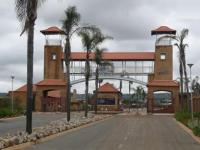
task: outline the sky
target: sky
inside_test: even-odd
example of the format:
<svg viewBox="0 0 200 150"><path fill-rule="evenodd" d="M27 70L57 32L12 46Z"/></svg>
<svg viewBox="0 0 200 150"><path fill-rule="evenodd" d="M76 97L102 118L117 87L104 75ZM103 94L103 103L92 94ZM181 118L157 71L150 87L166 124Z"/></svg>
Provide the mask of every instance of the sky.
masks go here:
<svg viewBox="0 0 200 150"><path fill-rule="evenodd" d="M43 79L43 49L45 41L44 37L40 32L40 30L45 29L51 26L63 27L61 21L64 17L64 12L67 8L67 7L75 5L78 11L81 15L81 24L89 24L98 26L105 34L113 37L114 39L106 42L102 45L110 51L154 51L155 37L150 36L151 30L163 25L165 25L177 30L178 33L184 28L189 29L189 35L185 42L189 44L189 46L186 50L186 61L189 63L194 63L192 70L192 75L194 76L199 75L200 65L199 52L200 42L200 8L199 10L200 1L196 0L172 0L116 0L48 0L38 9L38 17L35 25L34 58L34 81L35 83ZM14 83L14 90L26 83L26 58L27 54L26 50L26 46L27 35L19 36L22 28L20 22L16 19L15 6L15 0L1 0L0 11L1 24L0 25L0 92L6 92L11 90L11 75L15 76ZM75 35L72 40L72 51L83 51L80 39ZM174 47L174 79L178 78L178 68L177 49Z"/></svg>

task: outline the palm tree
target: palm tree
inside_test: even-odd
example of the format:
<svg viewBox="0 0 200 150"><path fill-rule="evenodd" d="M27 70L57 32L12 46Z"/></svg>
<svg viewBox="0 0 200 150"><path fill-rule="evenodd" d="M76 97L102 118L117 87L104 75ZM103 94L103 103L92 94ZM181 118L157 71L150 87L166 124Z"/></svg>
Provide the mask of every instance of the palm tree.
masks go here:
<svg viewBox="0 0 200 150"><path fill-rule="evenodd" d="M97 47L104 41L111 37L105 36L103 35L100 30L96 27L89 27L91 28L86 28L80 31L79 34L79 35L81 38L83 46L86 51L86 55L85 70L85 101L85 117L87 117L88 111L88 103L89 99L88 94L88 89L90 73L90 64L89 59L91 51L92 51Z"/></svg>
<svg viewBox="0 0 200 150"><path fill-rule="evenodd" d="M97 114L97 106L98 90L98 83L102 82L99 80L99 67L102 66L106 66L111 65L109 62L103 61L102 62L103 54L106 50L105 48L98 48L98 47L95 49L95 53L94 60L96 64L95 77L95 108L94 106L95 110L95 114Z"/></svg>
<svg viewBox="0 0 200 150"><path fill-rule="evenodd" d="M71 96L70 91L71 93L70 86L70 64L71 46L70 41L73 34L76 33L77 30L80 29L79 25L80 19L80 15L77 11L75 6L71 6L70 8L69 6L65 12L65 17L63 21L62 19L63 29L66 34L66 40L65 38L66 44L65 42L65 47L64 54L65 52L64 58L66 70L66 99L67 117L67 121L70 121L70 110Z"/></svg>
<svg viewBox="0 0 200 150"><path fill-rule="evenodd" d="M34 28L35 22L37 18L37 12L38 6L44 2L44 0L15 0L15 7L18 20L22 23L22 30L21 35L25 32L27 32L27 37L28 35L27 42L27 98L26 117L26 132L29 134L33 133L32 132L32 111L33 93L33 89L32 91L33 83L33 62L34 44Z"/></svg>
<svg viewBox="0 0 200 150"><path fill-rule="evenodd" d="M181 102L183 99L183 84L185 84L186 91L187 95L187 99L189 98L188 95L189 90L188 85L188 80L186 67L186 63L185 52L187 46L188 48L188 44L185 44L184 41L188 34L189 30L187 29L182 29L182 32L181 30L180 35L174 36L164 36L159 39L158 40L158 41L164 38L171 38L177 42L174 45L178 48L179 52L179 66L180 82L180 86L181 98ZM183 81L184 77L186 81L184 83Z"/></svg>
<svg viewBox="0 0 200 150"><path fill-rule="evenodd" d="M176 36L175 41L176 39L177 43L175 43L175 46L178 48L179 52L179 66L180 64L179 69L180 76L181 92L181 100L183 100L183 75L185 79L185 86L187 95L187 99L189 98L188 95L189 91L188 84L188 80L186 67L186 63L185 52L186 48L188 45L189 44L185 44L184 41L188 34L189 30L187 29L183 29L180 34L181 35Z"/></svg>

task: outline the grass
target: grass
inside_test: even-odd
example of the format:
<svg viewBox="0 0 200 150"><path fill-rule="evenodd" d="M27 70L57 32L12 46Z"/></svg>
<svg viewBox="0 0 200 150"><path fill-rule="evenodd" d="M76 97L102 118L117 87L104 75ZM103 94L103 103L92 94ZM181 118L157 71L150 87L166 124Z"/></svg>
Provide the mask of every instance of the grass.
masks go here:
<svg viewBox="0 0 200 150"><path fill-rule="evenodd" d="M194 113L194 120L191 119L191 113L187 110L181 110L183 111L179 111L175 113L175 117L177 121L178 120L179 121L192 130L195 135L200 137L200 113Z"/></svg>
<svg viewBox="0 0 200 150"><path fill-rule="evenodd" d="M11 104L11 99L8 97L4 97L0 99L0 118L10 117L17 116L21 115L23 112L23 110L20 106L20 105L15 102L13 106L14 109L12 113Z"/></svg>

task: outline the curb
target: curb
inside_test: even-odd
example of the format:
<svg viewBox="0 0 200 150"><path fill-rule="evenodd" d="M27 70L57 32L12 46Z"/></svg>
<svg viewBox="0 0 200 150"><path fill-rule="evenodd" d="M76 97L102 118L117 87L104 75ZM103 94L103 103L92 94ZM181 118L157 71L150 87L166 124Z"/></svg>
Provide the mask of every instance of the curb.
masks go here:
<svg viewBox="0 0 200 150"><path fill-rule="evenodd" d="M174 118L172 119L186 132L196 141L200 144L200 137L194 135L192 130L185 126L185 125L178 121Z"/></svg>
<svg viewBox="0 0 200 150"><path fill-rule="evenodd" d="M22 150L33 145L41 143L46 142L55 138L71 132L79 130L83 128L85 128L101 122L104 121L105 121L114 117L115 116L109 116L111 117L107 117L103 119L93 122L83 125L82 125L78 127L74 128L55 134L45 137L42 138L37 140L36 142L28 142L20 144L13 146L3 149L4 150Z"/></svg>

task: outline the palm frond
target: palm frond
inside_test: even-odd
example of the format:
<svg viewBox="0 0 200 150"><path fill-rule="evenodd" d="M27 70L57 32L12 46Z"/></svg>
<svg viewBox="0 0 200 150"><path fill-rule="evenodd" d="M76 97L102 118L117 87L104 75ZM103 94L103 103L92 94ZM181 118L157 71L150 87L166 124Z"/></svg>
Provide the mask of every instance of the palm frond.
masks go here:
<svg viewBox="0 0 200 150"><path fill-rule="evenodd" d="M22 25L22 31L21 35L26 31L27 31L30 26L30 24L33 24L34 26L34 23L37 17L37 8L46 0L15 0L15 7L17 18L21 23Z"/></svg>
<svg viewBox="0 0 200 150"><path fill-rule="evenodd" d="M69 6L65 12L65 17L62 21L61 19L63 26L64 27L62 27L65 32L70 36L69 33L70 35L72 31L73 33L73 28L76 27L78 27L78 25L80 21L81 17L79 13L78 14L77 10L75 6L70 6L70 8Z"/></svg>

